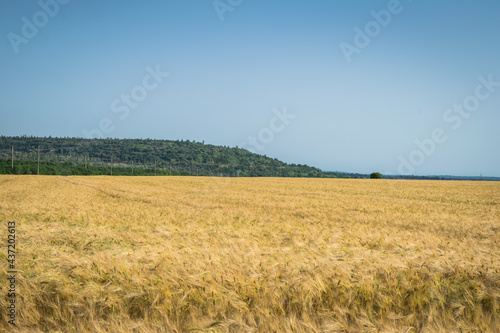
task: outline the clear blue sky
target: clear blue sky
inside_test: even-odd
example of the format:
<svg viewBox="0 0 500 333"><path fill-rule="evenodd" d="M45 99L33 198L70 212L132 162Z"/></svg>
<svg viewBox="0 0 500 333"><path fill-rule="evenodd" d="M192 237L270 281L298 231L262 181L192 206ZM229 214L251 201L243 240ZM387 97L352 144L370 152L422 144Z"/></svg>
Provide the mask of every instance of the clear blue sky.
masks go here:
<svg viewBox="0 0 500 333"><path fill-rule="evenodd" d="M289 162L307 164L334 171L430 174L479 175L500 176L500 0L393 1L301 1L243 0L199 1L60 0L24 1L9 0L0 2L0 135L71 136L102 135L106 137L129 138L189 139L219 145L244 147Z"/></svg>

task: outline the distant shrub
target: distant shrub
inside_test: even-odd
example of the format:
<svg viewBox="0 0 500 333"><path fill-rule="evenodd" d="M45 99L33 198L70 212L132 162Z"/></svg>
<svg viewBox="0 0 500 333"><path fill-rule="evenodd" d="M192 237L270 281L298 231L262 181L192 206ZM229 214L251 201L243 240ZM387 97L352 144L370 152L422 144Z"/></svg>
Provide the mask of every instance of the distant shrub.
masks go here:
<svg viewBox="0 0 500 333"><path fill-rule="evenodd" d="M370 178L373 179L382 179L383 177L381 173L377 172L373 172L372 174L371 172Z"/></svg>

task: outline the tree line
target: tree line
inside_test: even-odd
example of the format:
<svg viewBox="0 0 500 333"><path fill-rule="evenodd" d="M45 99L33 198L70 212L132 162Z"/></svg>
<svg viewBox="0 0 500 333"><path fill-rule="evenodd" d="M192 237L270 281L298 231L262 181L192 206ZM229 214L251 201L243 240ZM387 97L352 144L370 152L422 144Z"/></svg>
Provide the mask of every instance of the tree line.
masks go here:
<svg viewBox="0 0 500 333"><path fill-rule="evenodd" d="M267 177L325 177L321 169L299 164L289 164L267 156L256 154L244 149L213 145L187 140L127 139L86 139L69 137L65 138L22 136L12 137L0 136L0 173L7 174L87 175L187 175L210 176ZM12 163L12 148L14 148L14 163Z"/></svg>

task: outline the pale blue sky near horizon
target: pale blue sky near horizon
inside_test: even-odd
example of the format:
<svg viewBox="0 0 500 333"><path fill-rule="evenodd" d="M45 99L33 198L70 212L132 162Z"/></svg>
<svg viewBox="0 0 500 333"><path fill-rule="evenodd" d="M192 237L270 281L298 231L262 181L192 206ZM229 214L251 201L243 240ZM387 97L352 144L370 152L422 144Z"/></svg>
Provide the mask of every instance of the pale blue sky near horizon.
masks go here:
<svg viewBox="0 0 500 333"><path fill-rule="evenodd" d="M367 173L377 171L387 174L500 176L500 42L500 1L426 1L422 0L358 1L211 0L197 1L64 0L18 1L9 0L0 3L0 135L13 136L17 135L83 137L88 135L118 138L145 138L194 140L211 144L242 147L291 163L307 164L325 170Z"/></svg>

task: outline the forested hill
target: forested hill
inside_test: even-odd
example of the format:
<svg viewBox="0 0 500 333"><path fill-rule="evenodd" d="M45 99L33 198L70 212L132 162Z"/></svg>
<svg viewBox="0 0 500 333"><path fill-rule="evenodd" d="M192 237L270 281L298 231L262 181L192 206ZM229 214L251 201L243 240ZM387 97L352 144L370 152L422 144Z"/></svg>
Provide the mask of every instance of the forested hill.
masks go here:
<svg viewBox="0 0 500 333"><path fill-rule="evenodd" d="M0 136L0 173L30 174L39 172L41 174L109 174L114 167L114 174L151 174L155 169L157 174L175 174L221 176L261 176L294 177L321 177L322 173L320 169L303 165L285 163L274 158L252 153L244 149L211 145L187 140L123 139L94 139L38 137L27 136L15 137ZM12 167L12 146L14 150L14 167ZM38 155L40 155L40 164L38 164Z"/></svg>

